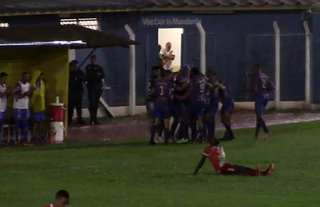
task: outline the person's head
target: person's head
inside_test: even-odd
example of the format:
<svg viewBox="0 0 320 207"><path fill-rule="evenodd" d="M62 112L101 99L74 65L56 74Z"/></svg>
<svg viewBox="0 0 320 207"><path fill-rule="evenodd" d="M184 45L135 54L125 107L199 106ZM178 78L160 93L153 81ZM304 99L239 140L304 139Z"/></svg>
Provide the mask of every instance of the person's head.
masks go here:
<svg viewBox="0 0 320 207"><path fill-rule="evenodd" d="M208 70L206 72L206 77L210 79L211 80L213 80L215 78L216 74L213 69L214 68L208 68Z"/></svg>
<svg viewBox="0 0 320 207"><path fill-rule="evenodd" d="M60 190L56 193L55 197L54 204L55 207L67 207L69 204L69 193L65 190Z"/></svg>
<svg viewBox="0 0 320 207"><path fill-rule="evenodd" d="M91 64L95 64L93 65L97 64L97 56L96 55L92 55L90 58Z"/></svg>
<svg viewBox="0 0 320 207"><path fill-rule="evenodd" d="M254 73L260 73L261 71L261 66L259 64L255 64L254 63L253 68Z"/></svg>
<svg viewBox="0 0 320 207"><path fill-rule="evenodd" d="M171 50L172 44L169 42L167 42L165 46L166 50L169 51Z"/></svg>
<svg viewBox="0 0 320 207"><path fill-rule="evenodd" d="M158 47L159 53L161 51L162 47L159 43L158 45Z"/></svg>
<svg viewBox="0 0 320 207"><path fill-rule="evenodd" d="M6 84L7 80L8 74L4 72L1 72L0 75L0 84Z"/></svg>
<svg viewBox="0 0 320 207"><path fill-rule="evenodd" d="M152 76L159 76L160 74L160 68L157 66L153 66L152 69Z"/></svg>
<svg viewBox="0 0 320 207"><path fill-rule="evenodd" d="M69 70L72 71L77 70L78 66L78 61L76 60L71 60L73 61L69 62Z"/></svg>
<svg viewBox="0 0 320 207"><path fill-rule="evenodd" d="M220 142L217 138L213 137L208 140L210 145L213 146L219 146Z"/></svg>
<svg viewBox="0 0 320 207"><path fill-rule="evenodd" d="M188 65L184 65L180 70L179 72L180 76L180 77L185 78L189 78L190 76L190 70L191 70L189 66Z"/></svg>
<svg viewBox="0 0 320 207"><path fill-rule="evenodd" d="M193 67L191 70L191 75L193 76L197 76L201 74L200 71L201 70L197 67Z"/></svg>
<svg viewBox="0 0 320 207"><path fill-rule="evenodd" d="M24 82L24 83L29 81L29 78L30 76L28 72L23 72L22 74L21 81Z"/></svg>

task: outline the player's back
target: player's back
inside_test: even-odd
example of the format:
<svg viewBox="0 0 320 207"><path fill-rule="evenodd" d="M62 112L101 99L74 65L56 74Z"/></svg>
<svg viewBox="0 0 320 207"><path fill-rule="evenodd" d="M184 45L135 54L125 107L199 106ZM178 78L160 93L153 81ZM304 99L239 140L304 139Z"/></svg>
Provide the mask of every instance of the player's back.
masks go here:
<svg viewBox="0 0 320 207"><path fill-rule="evenodd" d="M173 83L169 80L162 78L158 80L155 85L156 95L157 95L156 102L161 105L169 105L170 103L170 98L173 86Z"/></svg>
<svg viewBox="0 0 320 207"><path fill-rule="evenodd" d="M267 97L269 98L269 92L274 89L274 86L271 80L270 81L270 77L265 74L260 72L253 75L253 79L255 79L251 82L254 84L252 87L254 90L254 95L256 100L258 100L263 99Z"/></svg>
<svg viewBox="0 0 320 207"><path fill-rule="evenodd" d="M206 82L206 78L204 75L200 75L195 77L190 78L190 97L191 101L196 102L205 102L206 100Z"/></svg>

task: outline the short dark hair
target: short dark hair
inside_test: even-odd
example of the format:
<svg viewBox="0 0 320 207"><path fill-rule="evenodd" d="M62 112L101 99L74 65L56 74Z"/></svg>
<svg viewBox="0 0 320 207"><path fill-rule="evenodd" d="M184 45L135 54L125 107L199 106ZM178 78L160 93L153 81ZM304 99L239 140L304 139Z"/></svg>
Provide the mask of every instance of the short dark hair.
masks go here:
<svg viewBox="0 0 320 207"><path fill-rule="evenodd" d="M152 69L152 71L160 70L160 67L158 66L153 66Z"/></svg>
<svg viewBox="0 0 320 207"><path fill-rule="evenodd" d="M56 193L55 198L69 198L69 193L65 190L60 190Z"/></svg>
<svg viewBox="0 0 320 207"><path fill-rule="evenodd" d="M27 75L29 75L29 72L24 72L23 71L22 76Z"/></svg>
<svg viewBox="0 0 320 207"><path fill-rule="evenodd" d="M91 55L90 59L97 59L97 56L95 55Z"/></svg>
<svg viewBox="0 0 320 207"><path fill-rule="evenodd" d="M214 69L209 67L206 72L206 73L211 75L216 76L216 72L213 70Z"/></svg>
<svg viewBox="0 0 320 207"><path fill-rule="evenodd" d="M9 75L7 73L3 72L1 72L0 75L1 79L3 77L7 77Z"/></svg>
<svg viewBox="0 0 320 207"><path fill-rule="evenodd" d="M191 73L194 75L199 75L200 73L200 71L198 67L194 67L191 69Z"/></svg>

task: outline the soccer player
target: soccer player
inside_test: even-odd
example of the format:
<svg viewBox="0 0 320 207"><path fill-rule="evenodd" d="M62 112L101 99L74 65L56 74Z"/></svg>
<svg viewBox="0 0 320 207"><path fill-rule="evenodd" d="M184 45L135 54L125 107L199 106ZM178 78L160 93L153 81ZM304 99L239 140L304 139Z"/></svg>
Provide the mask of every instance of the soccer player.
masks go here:
<svg viewBox="0 0 320 207"><path fill-rule="evenodd" d="M156 100L155 103L155 126L157 127L161 126L161 122L163 119L164 125L164 133L165 139L164 143L168 145L170 135L169 130L171 113L170 115L171 99L171 93L173 89L173 84L171 80L171 74L167 72L164 72L161 78L156 82L155 87Z"/></svg>
<svg viewBox="0 0 320 207"><path fill-rule="evenodd" d="M45 206L43 207L68 207L70 202L70 198L69 193L65 190L59 190L56 194L53 203Z"/></svg>
<svg viewBox="0 0 320 207"><path fill-rule="evenodd" d="M265 139L267 139L272 135L267 127L262 115L267 104L269 100L273 100L275 95L271 92L275 89L274 85L270 79L267 75L261 72L261 68L260 65L256 64L255 66L254 64L254 73L251 80L250 90L252 91L254 95L255 107L256 121L255 140L258 140L259 132L260 132L260 128L262 128L265 134L264 140Z"/></svg>
<svg viewBox="0 0 320 207"><path fill-rule="evenodd" d="M157 66L153 66L152 69L152 73L150 78L148 82L148 92L146 101L146 105L147 113L150 124L150 132L151 134L149 143L150 145L154 145L155 143L155 135L157 131L156 127L155 126L155 118L154 114L155 112L154 107L154 103L156 99L155 93L153 93L153 90L158 79L160 74L160 68Z"/></svg>
<svg viewBox="0 0 320 207"><path fill-rule="evenodd" d="M32 141L36 143L45 143L45 131L44 127L45 115L45 86L43 81L42 80L43 74L40 70L35 70L33 73L32 83L31 83L35 90L32 95L30 101L32 103L30 103L32 111L33 128L33 132L32 134L33 136Z"/></svg>
<svg viewBox="0 0 320 207"><path fill-rule="evenodd" d="M172 44L169 42L167 42L165 46L165 48L162 48L160 54L162 55L163 65L163 69L167 71L172 71L173 69L173 61L175 58L175 54L174 56L172 49L171 51Z"/></svg>
<svg viewBox="0 0 320 207"><path fill-rule="evenodd" d="M208 133L208 139L215 137L215 120L218 112L219 106L219 97L218 92L219 88L217 87L212 88L208 87L207 86L206 91L207 101L207 105L205 109L205 121L206 129ZM214 79L216 75L213 69L208 69L206 72L207 82L211 84L214 84Z"/></svg>
<svg viewBox="0 0 320 207"><path fill-rule="evenodd" d="M231 164L227 162L225 153L223 149L223 147L219 146L219 140L215 138L213 138L209 140L210 146L209 146L205 148L202 156L193 174L197 174L205 162L208 157L210 159L209 160L216 173L218 173L224 175L236 175L255 176L259 176L270 175L274 170L274 164L270 165L267 170L261 172L261 168L259 164L255 170L251 168L238 165Z"/></svg>
<svg viewBox="0 0 320 207"><path fill-rule="evenodd" d="M33 92L33 88L28 81L29 81L29 73L27 72L23 72L25 73L22 73L21 81L20 81L15 85L14 94L15 94L14 99L13 109L14 109L15 131L15 143L19 145L19 140L21 144L27 144L28 142L28 131L29 125L28 121L29 115L29 99ZM23 133L23 139L19 139L20 133L21 129Z"/></svg>
<svg viewBox="0 0 320 207"><path fill-rule="evenodd" d="M2 133L3 126L5 119L5 113L7 105L7 97L10 92L6 85L8 74L4 72L1 72L0 75L0 145L5 145L2 139Z"/></svg>
<svg viewBox="0 0 320 207"><path fill-rule="evenodd" d="M211 83L213 84L208 83L206 77L201 73L200 72L199 68L195 67L191 69L190 88L189 92L190 100L190 117L192 118L196 118L196 121L198 129L198 136L199 142L202 142L204 137L205 131L205 129L203 125L203 118L205 107L207 106L206 93L206 89L208 86L211 90L215 87L219 87L221 91L225 91L225 87L220 84L216 82Z"/></svg>
<svg viewBox="0 0 320 207"><path fill-rule="evenodd" d="M227 90L223 90L219 89L218 92L220 100L222 104L222 106L220 110L220 115L221 121L225 128L226 129L224 135L222 139L221 137L221 141L230 141L234 139L235 139L231 126L231 119L234 108L234 102L231 96L230 90L227 84L222 84L226 89Z"/></svg>
<svg viewBox="0 0 320 207"><path fill-rule="evenodd" d="M173 93L173 110L175 117L171 127L171 134L172 136L177 127L178 122L179 124L179 130L177 138L177 143L185 143L189 141L188 138L188 133L189 125L188 127L189 119L189 98L188 94L190 77L190 67L186 65L181 68L181 69L177 75L175 82L174 80L175 86Z"/></svg>

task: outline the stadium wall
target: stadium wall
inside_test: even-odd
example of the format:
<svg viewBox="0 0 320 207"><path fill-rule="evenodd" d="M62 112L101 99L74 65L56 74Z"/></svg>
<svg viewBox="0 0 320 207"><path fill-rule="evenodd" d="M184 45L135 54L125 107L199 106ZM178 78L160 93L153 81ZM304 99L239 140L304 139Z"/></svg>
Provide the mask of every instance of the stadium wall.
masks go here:
<svg viewBox="0 0 320 207"><path fill-rule="evenodd" d="M275 77L275 41L274 30L272 25L273 21L277 21L281 31L281 88L280 92L282 104L280 108L299 108L304 106L305 94L305 40L303 24L304 19L312 25L316 23L308 13L288 11L274 12L259 12L227 14L198 14L182 12L166 13L124 13L92 14L85 17L99 17L102 31L115 33L127 37L124 25L128 24L136 34L136 39L143 44L136 47L136 70L137 106L137 112L144 111L143 105L146 93L146 85L149 74L149 68L157 62L158 28L184 28L184 33L182 39L182 64L187 64L199 66L200 58L200 50L199 33L195 23L201 22L207 34L206 52L207 56L206 65L213 66L216 70L220 79L224 80L229 84L238 107L245 109L253 108L252 102L253 98L250 94L242 92L248 86L248 77L253 63L260 63L271 77ZM125 115L129 101L129 50L122 47L97 49L96 53L107 75L106 84L112 89L105 92L104 98L109 105L114 107L115 113ZM25 18L8 18L4 20L11 26L46 25L51 24L60 24L59 16L30 16ZM86 57L90 50L76 50L76 58L80 61ZM320 101L320 95L314 92L312 101ZM320 52L313 47L312 52Z"/></svg>

